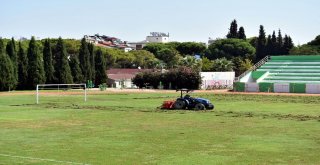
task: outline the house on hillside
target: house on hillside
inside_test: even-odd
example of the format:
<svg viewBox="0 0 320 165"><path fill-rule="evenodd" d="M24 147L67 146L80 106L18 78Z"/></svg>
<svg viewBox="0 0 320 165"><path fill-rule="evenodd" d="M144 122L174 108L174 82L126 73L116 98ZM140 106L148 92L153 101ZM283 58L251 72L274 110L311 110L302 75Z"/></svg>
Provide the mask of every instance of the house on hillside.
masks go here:
<svg viewBox="0 0 320 165"><path fill-rule="evenodd" d="M124 69L112 68L108 70L107 69L107 74L108 78L107 83L108 87L117 88L137 88L132 82L132 78L134 78L136 74L143 72L150 71L149 69Z"/></svg>
<svg viewBox="0 0 320 165"><path fill-rule="evenodd" d="M141 50L146 44L151 43L168 43L169 41L169 32L168 34L160 32L151 32L149 36L146 37L146 40L145 40L138 42L128 42L128 44L132 49L137 50Z"/></svg>
<svg viewBox="0 0 320 165"><path fill-rule="evenodd" d="M127 52L132 50L133 49L126 44L128 43L119 39L120 38L112 37L109 36L96 34L92 36L86 35L83 37L85 38L87 42L95 44L96 46L110 48L121 49Z"/></svg>

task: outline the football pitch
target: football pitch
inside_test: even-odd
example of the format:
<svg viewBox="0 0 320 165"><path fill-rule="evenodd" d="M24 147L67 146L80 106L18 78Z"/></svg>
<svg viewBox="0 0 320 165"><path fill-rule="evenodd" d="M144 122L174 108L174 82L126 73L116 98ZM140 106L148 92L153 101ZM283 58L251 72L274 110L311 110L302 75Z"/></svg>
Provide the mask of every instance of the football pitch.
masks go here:
<svg viewBox="0 0 320 165"><path fill-rule="evenodd" d="M227 94L203 93L193 93L192 97L201 97L210 99L215 106L214 110L206 111L162 110L158 108L164 100L173 100L180 94L176 93L110 93L106 91L99 94L88 94L88 102L83 102L83 95L60 95L40 96L40 104L35 104L35 95L30 94L0 93L0 165L25 164L29 165L76 164L89 164L93 165L118 164L227 164L320 164L320 96L292 96Z"/></svg>

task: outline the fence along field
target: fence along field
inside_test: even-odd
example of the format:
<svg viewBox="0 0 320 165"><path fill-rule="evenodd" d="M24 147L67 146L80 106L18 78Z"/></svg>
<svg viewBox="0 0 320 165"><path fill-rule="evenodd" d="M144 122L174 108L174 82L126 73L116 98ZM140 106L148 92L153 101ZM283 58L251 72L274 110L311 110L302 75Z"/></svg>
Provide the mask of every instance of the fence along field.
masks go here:
<svg viewBox="0 0 320 165"><path fill-rule="evenodd" d="M63 98L45 97L37 106L34 94L0 93L0 164L58 164L48 160L89 164L281 164L318 164L320 160L320 139L318 135L320 118L319 107L320 98L316 96L282 96L200 93L195 93L194 96L209 98L216 106L215 111L164 111L156 108L165 100L174 99L179 95L175 93L112 93L107 91L93 96L89 90L88 101L78 101L78 96L71 95ZM22 157L29 157L38 159L28 159ZM14 157L3 156L8 154Z"/></svg>

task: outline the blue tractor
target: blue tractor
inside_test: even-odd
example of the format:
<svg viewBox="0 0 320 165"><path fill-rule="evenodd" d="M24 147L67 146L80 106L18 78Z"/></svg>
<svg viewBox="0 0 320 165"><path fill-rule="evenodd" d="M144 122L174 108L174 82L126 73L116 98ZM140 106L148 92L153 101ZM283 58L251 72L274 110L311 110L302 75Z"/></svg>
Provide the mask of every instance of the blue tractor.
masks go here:
<svg viewBox="0 0 320 165"><path fill-rule="evenodd" d="M181 94L180 98L177 98L175 102L173 104L172 108L175 109L186 109L203 110L210 110L214 109L214 105L207 99L201 98L195 98L191 97L188 93L189 93L193 90L183 89L179 89L181 90L176 90L181 92ZM186 93L185 97L184 95L183 97L183 93Z"/></svg>

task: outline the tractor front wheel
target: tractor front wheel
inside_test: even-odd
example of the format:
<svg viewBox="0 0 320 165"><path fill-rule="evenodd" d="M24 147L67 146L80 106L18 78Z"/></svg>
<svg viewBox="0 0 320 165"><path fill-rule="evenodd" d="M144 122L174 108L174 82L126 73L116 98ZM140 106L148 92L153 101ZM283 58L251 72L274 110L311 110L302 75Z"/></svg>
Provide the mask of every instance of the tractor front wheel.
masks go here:
<svg viewBox="0 0 320 165"><path fill-rule="evenodd" d="M180 100L178 100L174 103L174 107L173 105L174 109L185 109L186 105L184 101Z"/></svg>
<svg viewBox="0 0 320 165"><path fill-rule="evenodd" d="M205 106L201 103L197 103L195 106L195 110L204 110L205 108Z"/></svg>

